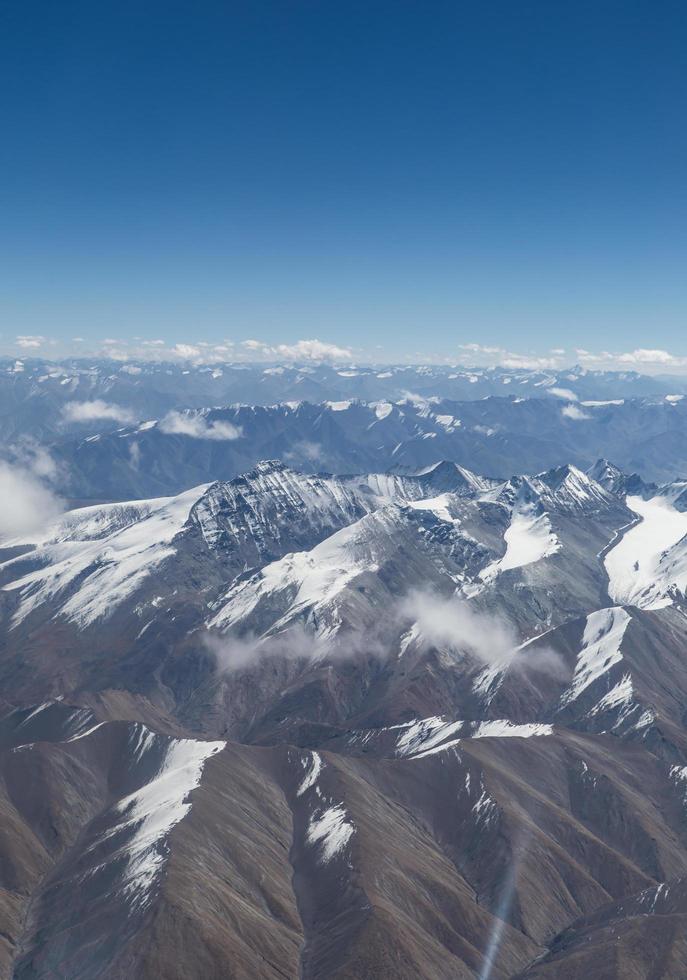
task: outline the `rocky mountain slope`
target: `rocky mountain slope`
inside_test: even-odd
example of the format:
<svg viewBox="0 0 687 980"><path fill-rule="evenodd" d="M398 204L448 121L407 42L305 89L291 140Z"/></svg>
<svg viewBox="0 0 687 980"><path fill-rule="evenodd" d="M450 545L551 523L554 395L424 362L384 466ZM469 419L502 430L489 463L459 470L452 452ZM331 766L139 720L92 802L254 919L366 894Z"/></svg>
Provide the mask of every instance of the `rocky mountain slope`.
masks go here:
<svg viewBox="0 0 687 980"><path fill-rule="evenodd" d="M611 457L628 473L639 471L647 478L664 483L687 471L687 401L625 401L587 405L548 396L459 401L411 397L397 402L292 402L263 407L245 405L181 412L123 426L113 423L111 431L101 430L91 435L64 432L51 448L57 470L56 487L66 497L81 500L116 500L175 494L186 488L216 479L231 480L266 458L278 459L300 470L345 474L372 472L412 473L447 459L471 470L504 479L514 472L537 472L569 463L586 470L600 457Z"/></svg>
<svg viewBox="0 0 687 980"><path fill-rule="evenodd" d="M4 701L0 715L0 975L19 978L164 977L362 978L682 977L687 952L682 938L687 874L687 676L684 671L686 569L685 482L650 485L601 460L585 472L572 465L505 479L485 477L446 461L417 471L318 477L269 461L230 481L215 481L170 497L88 507L68 512L37 534L0 541L0 672Z"/></svg>

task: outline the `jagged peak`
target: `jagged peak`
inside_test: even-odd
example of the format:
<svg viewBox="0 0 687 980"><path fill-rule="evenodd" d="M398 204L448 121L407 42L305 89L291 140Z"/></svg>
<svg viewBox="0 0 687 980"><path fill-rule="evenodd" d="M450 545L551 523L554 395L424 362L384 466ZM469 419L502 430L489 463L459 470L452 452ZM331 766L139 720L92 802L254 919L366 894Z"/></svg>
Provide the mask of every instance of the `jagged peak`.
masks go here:
<svg viewBox="0 0 687 980"><path fill-rule="evenodd" d="M479 475L455 462L447 460L442 460L429 466L416 471L414 475L420 478L424 478L435 487L450 492L458 492L462 487L472 492L483 492L496 486L498 481Z"/></svg>
<svg viewBox="0 0 687 980"><path fill-rule="evenodd" d="M574 483L580 486L587 486L591 482L589 476L573 464L567 463L539 474L538 473L536 478L547 485L551 490L557 490L566 484Z"/></svg>
<svg viewBox="0 0 687 980"><path fill-rule="evenodd" d="M623 472L621 469L605 457L599 457L592 466L587 469L586 473L589 478L601 483L601 478L609 474L616 476L622 476Z"/></svg>

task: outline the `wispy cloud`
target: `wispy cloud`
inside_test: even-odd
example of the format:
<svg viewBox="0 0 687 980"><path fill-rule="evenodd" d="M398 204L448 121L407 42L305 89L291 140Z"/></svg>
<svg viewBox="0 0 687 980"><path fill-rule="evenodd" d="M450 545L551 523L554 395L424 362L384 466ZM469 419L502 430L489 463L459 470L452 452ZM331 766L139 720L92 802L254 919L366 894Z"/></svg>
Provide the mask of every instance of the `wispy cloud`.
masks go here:
<svg viewBox="0 0 687 980"><path fill-rule="evenodd" d="M177 343L170 349L169 353L173 356L188 360L192 360L202 356L202 352L200 346L182 343Z"/></svg>
<svg viewBox="0 0 687 980"><path fill-rule="evenodd" d="M641 371L656 373L671 369L679 372L687 366L687 357L677 355L663 349L637 348L631 351L623 352L613 352L605 350L598 352L593 352L583 348L577 348L575 352L579 362L585 366L609 370L621 370L631 368Z"/></svg>
<svg viewBox="0 0 687 980"><path fill-rule="evenodd" d="M181 435L196 439L220 441L227 441L239 439L242 435L242 429L227 421L221 420L208 421L206 417L200 414L171 411L159 422L159 430L166 434Z"/></svg>
<svg viewBox="0 0 687 980"><path fill-rule="evenodd" d="M45 337L36 335L20 335L15 338L15 343L17 347L28 350L41 348L47 341Z"/></svg>
<svg viewBox="0 0 687 980"><path fill-rule="evenodd" d="M518 641L511 625L496 615L485 615L476 610L466 602L454 597L446 598L433 593L418 590L409 594L400 604L400 614L416 622L423 639L431 645L460 652L467 651L486 663L502 663L507 655L514 651Z"/></svg>
<svg viewBox="0 0 687 980"><path fill-rule="evenodd" d="M267 658L302 659L311 660L323 653L325 649L324 641L312 632L296 624L282 633L266 637L251 635L241 637L211 633L207 633L202 637L206 647L214 656L217 670L223 674L246 669Z"/></svg>
<svg viewBox="0 0 687 980"><path fill-rule="evenodd" d="M591 418L582 408L575 404L568 404L561 409L562 416L574 421L581 421Z"/></svg>
<svg viewBox="0 0 687 980"><path fill-rule="evenodd" d="M541 355L533 352L521 353L510 351L502 347L485 345L476 343L459 344L461 350L465 352L470 363L481 366L499 366L511 370L554 370L563 366L563 361L562 357L565 352L561 350L551 350L547 355Z"/></svg>
<svg viewBox="0 0 687 980"><path fill-rule="evenodd" d="M687 359L683 358L679 358L664 350L660 349L648 349L640 348L630 352L619 354L618 359L621 363L638 364L652 364L669 365L677 363L684 363Z"/></svg>
<svg viewBox="0 0 687 980"><path fill-rule="evenodd" d="M551 387L546 389L546 393L552 396L574 402L578 400L578 396L572 391L570 389L558 387Z"/></svg>
<svg viewBox="0 0 687 980"><path fill-rule="evenodd" d="M300 340L293 344L284 344L270 345L258 340L251 340L242 341L242 346L247 350L259 355L264 358L292 361L311 361L318 362L335 361L350 361L353 356L353 351L349 348L315 339L307 340Z"/></svg>
<svg viewBox="0 0 687 980"><path fill-rule="evenodd" d="M504 368L508 370L562 370L574 360L586 368L621 371L632 368L644 373L656 373L667 370L683 371L687 366L687 358L659 348L639 348L629 351L612 352L608 350L592 351L582 347L576 347L568 354L566 349L558 347L550 348L547 353L510 351L502 347L475 343L460 344L466 362L475 366Z"/></svg>
<svg viewBox="0 0 687 980"><path fill-rule="evenodd" d="M121 406L106 402L100 399L96 399L88 401L70 401L62 408L63 419L68 422L81 423L103 420L110 420L125 423L133 421L135 417L133 412Z"/></svg>
<svg viewBox="0 0 687 980"><path fill-rule="evenodd" d="M0 510L0 539L20 538L40 530L64 510L64 503L52 490L49 483L57 474L56 464L46 449L32 440L24 440L11 449L13 461L0 460L0 499L2 503Z"/></svg>

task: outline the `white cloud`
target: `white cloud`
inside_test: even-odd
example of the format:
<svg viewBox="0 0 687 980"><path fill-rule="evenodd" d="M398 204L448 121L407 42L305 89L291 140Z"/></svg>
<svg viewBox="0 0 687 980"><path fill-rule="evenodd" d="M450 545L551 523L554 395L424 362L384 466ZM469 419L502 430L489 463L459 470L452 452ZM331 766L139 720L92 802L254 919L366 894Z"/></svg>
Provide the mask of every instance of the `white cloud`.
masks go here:
<svg viewBox="0 0 687 980"><path fill-rule="evenodd" d="M561 410L561 414L565 417L575 421L585 420L591 417L578 406L574 404L565 405Z"/></svg>
<svg viewBox="0 0 687 980"><path fill-rule="evenodd" d="M468 359L469 363L485 366L497 366L512 370L554 370L562 366L561 357L565 352L560 349L551 350L550 355L539 355L535 353L521 353L510 351L498 346L489 346L476 343L466 343L458 346L469 355Z"/></svg>
<svg viewBox="0 0 687 980"><path fill-rule="evenodd" d="M16 337L15 344L22 349L38 349L46 343L46 338L42 336L20 335Z"/></svg>
<svg viewBox="0 0 687 980"><path fill-rule="evenodd" d="M324 455L323 447L319 444L307 440L303 440L293 444L292 448L284 454L284 459L290 462L299 462L304 459L314 463L322 459Z"/></svg>
<svg viewBox="0 0 687 980"><path fill-rule="evenodd" d="M133 440L129 447L129 456L131 464L134 469L138 470L141 457L141 453L139 443Z"/></svg>
<svg viewBox="0 0 687 980"><path fill-rule="evenodd" d="M215 657L216 667L219 672L230 672L251 667L265 658L280 658L292 660L311 660L322 655L327 648L323 640L300 625L296 625L276 635L262 638L252 635L240 637L228 635L223 636L213 633L207 633L203 638L208 649Z"/></svg>
<svg viewBox="0 0 687 980"><path fill-rule="evenodd" d="M0 461L0 499L2 503L0 510L0 539L19 538L39 530L60 514L64 508L61 501L29 467Z"/></svg>
<svg viewBox="0 0 687 980"><path fill-rule="evenodd" d="M98 353L101 357L117 361L127 361L131 356L135 356L135 351L126 349L125 351L124 346L117 346L120 342L109 340L111 341L104 341L104 347Z"/></svg>
<svg viewBox="0 0 687 980"><path fill-rule="evenodd" d="M140 375L142 372L142 368L136 365L132 365L124 364L120 369L120 373L123 373L131 375Z"/></svg>
<svg viewBox="0 0 687 980"><path fill-rule="evenodd" d="M592 352L583 348L576 348L575 352L581 364L599 369L612 370L624 370L630 367L638 369L644 373L653 374L659 373L666 368L678 369L687 367L687 357L676 355L662 349L638 348L632 351L616 353L605 350L598 352Z"/></svg>
<svg viewBox="0 0 687 980"><path fill-rule="evenodd" d="M569 389L557 387L551 387L547 389L547 393L553 396L570 401L577 401L578 399L577 395Z"/></svg>
<svg viewBox="0 0 687 980"><path fill-rule="evenodd" d="M184 359L193 359L201 356L201 349L197 346L181 343L177 343L169 350L171 355Z"/></svg>
<svg viewBox="0 0 687 980"><path fill-rule="evenodd" d="M619 354L618 359L621 363L636 364L673 364L685 359L678 358L666 351L661 349L648 349L640 348L630 352Z"/></svg>
<svg viewBox="0 0 687 980"><path fill-rule="evenodd" d="M422 591L417 591L410 594L400 605L401 614L415 621L424 640L434 646L459 652L468 652L488 663L501 661L517 648L517 640L512 627L495 615L486 615L474 610L467 602L454 598L445 598Z"/></svg>
<svg viewBox="0 0 687 980"><path fill-rule="evenodd" d="M638 348L628 352L614 352L603 350L594 352L582 347L575 347L573 352L579 363L586 367L602 370L624 371L631 367L649 374L659 373L661 369L671 368L675 369L687 367L687 357L679 356L663 349ZM566 362L566 350L558 347L550 349L547 354L511 352L501 348L472 343L461 345L466 354L469 363L502 368L509 370L561 370Z"/></svg>
<svg viewBox="0 0 687 980"><path fill-rule="evenodd" d="M247 350L266 358L294 361L313 361L317 362L328 361L350 361L353 356L352 349L314 339L300 340L293 344L278 344L273 346L254 339L242 341L242 346Z"/></svg>
<svg viewBox="0 0 687 980"><path fill-rule="evenodd" d="M531 355L526 355L511 353L507 353L505 357L501 358L499 362L500 366L514 370L554 370L561 366L560 358Z"/></svg>
<svg viewBox="0 0 687 980"><path fill-rule="evenodd" d="M17 444L10 449L13 461L18 466L42 480L49 481L54 481L58 474L58 468L48 449L31 437L23 437Z"/></svg>
<svg viewBox="0 0 687 980"><path fill-rule="evenodd" d="M242 436L242 430L238 427L227 421L218 420L209 422L204 416L197 414L189 414L171 410L160 422L159 427L163 433L182 435L192 438L221 441L235 440Z"/></svg>
<svg viewBox="0 0 687 980"><path fill-rule="evenodd" d="M133 421L135 417L131 411L121 406L106 402L100 399L95 399L90 401L70 401L62 409L63 418L69 422L89 422L99 420L111 420L124 423Z"/></svg>
<svg viewBox="0 0 687 980"><path fill-rule="evenodd" d="M474 353L478 353L490 355L505 354L506 352L503 348L496 346L486 346L476 343L460 344L459 347L462 349Z"/></svg>

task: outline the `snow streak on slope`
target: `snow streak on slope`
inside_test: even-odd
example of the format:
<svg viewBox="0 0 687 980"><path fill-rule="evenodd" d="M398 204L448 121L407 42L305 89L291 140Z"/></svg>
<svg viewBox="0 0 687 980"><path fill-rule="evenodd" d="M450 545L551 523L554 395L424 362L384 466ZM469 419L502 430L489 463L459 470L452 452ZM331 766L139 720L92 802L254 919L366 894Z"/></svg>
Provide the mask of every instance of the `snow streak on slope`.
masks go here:
<svg viewBox="0 0 687 980"><path fill-rule="evenodd" d="M319 814L312 817L308 829L306 838L308 843L319 847L321 863L327 864L339 853L343 851L356 829L352 823L342 802L329 807Z"/></svg>
<svg viewBox="0 0 687 980"><path fill-rule="evenodd" d="M561 698L561 704L564 706L574 701L591 685L610 669L613 665L622 660L621 646L624 635L631 618L622 607L612 607L594 612L588 616L582 640L582 649L578 656L571 685Z"/></svg>
<svg viewBox="0 0 687 980"><path fill-rule="evenodd" d="M263 599L272 602L281 597L285 600L281 605L292 617L297 611L324 605L332 600L360 575L377 571L384 557L390 535L397 527L403 512L390 505L333 534L310 551L291 554L264 567L259 576L240 583L231 589L223 599L221 607L207 625L211 628L227 629L252 613Z"/></svg>
<svg viewBox="0 0 687 980"><path fill-rule="evenodd" d="M497 737L511 737L526 738L553 734L552 726L548 724L516 724L504 719L475 722L463 721L447 722L439 716L416 720L409 724L397 739L396 754L401 757L410 758L420 758L454 746L464 739L473 739Z"/></svg>
<svg viewBox="0 0 687 980"><path fill-rule="evenodd" d="M140 789L118 802L116 811L120 818L115 827L108 835L119 834L124 830L132 830L133 834L124 847L127 862L124 874L124 891L133 906L140 908L147 903L153 886L164 864L165 854L162 844L171 830L190 811L191 803L187 799L189 793L199 785L204 765L207 759L221 750L227 744L222 741L209 742L185 739L169 741L157 775ZM134 756L140 760L149 752L155 752L162 738L143 728Z"/></svg>
<svg viewBox="0 0 687 980"><path fill-rule="evenodd" d="M245 554L251 564L256 563L265 546L267 554L278 541L281 554L292 548L281 547L281 543L300 528L302 533L309 526L316 541L328 528L330 533L348 524L368 511L374 501L369 500L369 493L362 494L335 477L325 478L296 472L277 461L266 461L256 465L250 472L227 483L215 483L202 497L191 513L191 520L197 523L209 548L226 549L227 540L235 541L239 549L253 543L258 555Z"/></svg>
<svg viewBox="0 0 687 980"><path fill-rule="evenodd" d="M687 588L687 539L687 512L682 512L675 507L675 499L685 491L685 483L675 485L668 491L645 501L641 496L628 496L626 502L628 507L642 518L641 522L630 529L606 555L604 563L609 579L609 596L614 603L635 605L647 609L660 609L673 603L669 592L674 588L684 593Z"/></svg>
<svg viewBox="0 0 687 980"><path fill-rule="evenodd" d="M122 527L114 520L114 531L107 533L107 517L110 511L119 516L126 505L112 505L101 508L102 516L98 518L89 507L87 518L79 525L79 511L71 515L64 534L60 533L60 526L56 527L53 539L29 555L43 566L4 586L5 591L18 590L22 600L13 618L12 627L16 626L38 606L78 584L78 591L66 598L60 610L62 615L83 627L109 616L117 606L138 589L143 581L161 562L175 553L172 541L188 519L190 510L205 490L204 485L174 497L145 502L147 510L140 519ZM94 528L100 528L103 534L93 540ZM6 563L5 568L25 560L20 558ZM82 539L77 527L85 528L86 538Z"/></svg>
<svg viewBox="0 0 687 980"><path fill-rule="evenodd" d="M347 811L343 801L335 802L323 792L318 782L324 768L324 763L318 752L310 752L310 760L306 757L301 760L305 775L297 791L297 796L302 797L307 793L306 804L312 811L309 818L305 835L305 843L318 851L318 863L327 864L344 851L356 829Z"/></svg>
<svg viewBox="0 0 687 980"><path fill-rule="evenodd" d="M302 763L307 769L306 773L297 791L297 796L301 796L309 789L316 784L323 767L323 763L320 755L316 752L312 752L312 759L310 763L305 758Z"/></svg>

